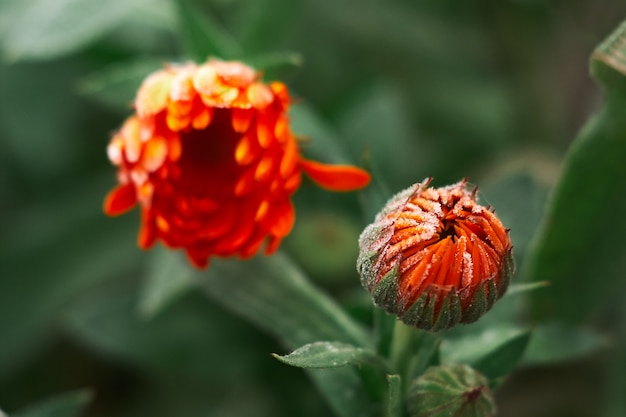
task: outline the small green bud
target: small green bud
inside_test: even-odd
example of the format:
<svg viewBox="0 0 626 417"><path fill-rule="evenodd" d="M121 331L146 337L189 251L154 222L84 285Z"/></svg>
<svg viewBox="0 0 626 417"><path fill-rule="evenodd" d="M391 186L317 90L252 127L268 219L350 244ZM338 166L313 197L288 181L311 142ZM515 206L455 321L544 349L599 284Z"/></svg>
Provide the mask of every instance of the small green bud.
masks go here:
<svg viewBox="0 0 626 417"><path fill-rule="evenodd" d="M412 382L407 398L407 406L410 417L490 417L495 415L496 409L493 397L485 377L467 365L456 365L429 367L426 372Z"/></svg>

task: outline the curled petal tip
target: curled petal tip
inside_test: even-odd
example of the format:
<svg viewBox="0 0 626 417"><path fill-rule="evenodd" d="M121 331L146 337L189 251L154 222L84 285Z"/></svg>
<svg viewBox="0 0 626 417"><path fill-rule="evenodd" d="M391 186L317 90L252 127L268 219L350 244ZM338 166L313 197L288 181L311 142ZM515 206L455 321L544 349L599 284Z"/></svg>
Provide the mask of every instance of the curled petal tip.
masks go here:
<svg viewBox="0 0 626 417"><path fill-rule="evenodd" d="M117 216L125 213L133 208L137 202L136 192L133 183L122 185L110 191L105 198L103 206L103 211L110 216Z"/></svg>
<svg viewBox="0 0 626 417"><path fill-rule="evenodd" d="M321 187L332 191L336 191L340 192L357 190L366 187L369 183L371 179L370 174L366 171L357 167L349 165L332 165L304 159L300 159L300 165L303 171L317 184Z"/></svg>

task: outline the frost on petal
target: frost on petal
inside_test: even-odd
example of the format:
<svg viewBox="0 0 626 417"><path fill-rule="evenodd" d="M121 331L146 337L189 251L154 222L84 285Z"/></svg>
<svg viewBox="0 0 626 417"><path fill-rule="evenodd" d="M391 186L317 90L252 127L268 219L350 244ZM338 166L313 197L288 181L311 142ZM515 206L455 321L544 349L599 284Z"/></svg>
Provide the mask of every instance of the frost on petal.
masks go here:
<svg viewBox="0 0 626 417"><path fill-rule="evenodd" d="M165 71L159 71L149 76L143 83L138 92L135 102L135 106L138 116L142 117L156 114L165 108L167 104L171 86L172 75Z"/></svg>
<svg viewBox="0 0 626 417"><path fill-rule="evenodd" d="M270 105L273 101L274 97L272 90L265 85L259 82L257 82L249 86L247 90L247 97L252 106L258 109L263 109Z"/></svg>
<svg viewBox="0 0 626 417"><path fill-rule="evenodd" d="M368 185L370 181L370 175L365 171L356 167L348 165L331 165L303 159L300 159L300 165L304 172L317 184L323 188L333 191L350 191L359 189Z"/></svg>
<svg viewBox="0 0 626 417"><path fill-rule="evenodd" d="M208 64L215 68L217 73L224 82L236 87L244 87L253 82L256 77L255 71L251 68L239 62L234 62L218 61L216 60Z"/></svg>
<svg viewBox="0 0 626 417"><path fill-rule="evenodd" d="M431 188L428 180L409 188L393 196L359 238L360 253L357 264L362 283L371 293L376 305L384 307L387 312L397 315L406 324L430 331L438 331L458 324L476 321L504 292L512 273L512 247L505 228L489 210L476 209L475 193L466 188L467 182L463 181L448 187Z"/></svg>
<svg viewBox="0 0 626 417"><path fill-rule="evenodd" d="M197 92L203 95L211 96L215 93L217 77L217 72L214 67L207 65L203 65L197 70L193 79L193 85Z"/></svg>

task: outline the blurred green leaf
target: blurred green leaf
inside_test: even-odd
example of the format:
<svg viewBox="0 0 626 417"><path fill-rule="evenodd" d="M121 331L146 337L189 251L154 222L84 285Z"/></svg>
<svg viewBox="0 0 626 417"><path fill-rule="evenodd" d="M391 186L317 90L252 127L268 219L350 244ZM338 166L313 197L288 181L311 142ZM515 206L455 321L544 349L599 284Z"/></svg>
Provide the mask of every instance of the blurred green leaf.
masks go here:
<svg viewBox="0 0 626 417"><path fill-rule="evenodd" d="M493 207L503 224L510 229L509 234L514 248L513 251L518 269L524 259L531 241L536 234L543 216L548 195L547 187L539 182L528 170L513 171L489 182L479 189L479 197L485 204Z"/></svg>
<svg viewBox="0 0 626 417"><path fill-rule="evenodd" d="M541 282L536 282L521 284L514 284L510 285L505 294L503 298L524 293L542 289L543 288L548 286L549 282L545 281Z"/></svg>
<svg viewBox="0 0 626 417"><path fill-rule="evenodd" d="M78 416L91 400L93 396L91 392L87 390L81 390L59 395L27 408L11 414L11 417L74 417Z"/></svg>
<svg viewBox="0 0 626 417"><path fill-rule="evenodd" d="M174 0L177 6L179 21L179 30L188 55L198 62L203 62L212 56L225 59L241 58L242 52L235 39L211 16L203 10L199 9L193 0Z"/></svg>
<svg viewBox="0 0 626 417"><path fill-rule="evenodd" d="M242 5L236 24L237 29L236 34L241 43L242 47L247 51L255 51L268 50L274 47L284 39L290 36L290 29L297 24L298 19L298 14L302 9L304 2L300 2L291 0L266 0L261 2L254 0L241 1Z"/></svg>
<svg viewBox="0 0 626 417"><path fill-rule="evenodd" d="M533 330L531 339L523 358L523 363L531 365L540 365L564 362L579 359L583 357L600 351L609 347L610 343L607 337L591 329L577 327L563 323L553 322L547 322L536 326Z"/></svg>
<svg viewBox="0 0 626 417"><path fill-rule="evenodd" d="M279 253L270 257L256 257L248 261L213 259L207 273L194 273L201 287L211 298L277 337L289 348L294 348L321 340L351 343L355 346L369 349L373 346L370 336L327 296L312 286L287 257ZM367 395L359 377L353 368L339 368L334 370L309 371L310 375L338 415L345 417L356 415L370 415L371 409ZM189 269L177 271L181 274L187 274Z"/></svg>
<svg viewBox="0 0 626 417"><path fill-rule="evenodd" d="M626 233L626 221L613 221L615 214L626 211L626 119L626 67L623 62L623 57L626 53L626 25L622 25L612 36L593 53L592 69L596 78L604 87L607 99L605 105L582 130L568 152L560 181L556 189L543 222L542 228L524 268L525 275L529 281L551 281L550 287L532 294L532 313L535 318L555 318L579 323L588 318L598 308L603 306L617 294L622 294L626 288L623 273L626 268L626 242L623 238Z"/></svg>
<svg viewBox="0 0 626 417"><path fill-rule="evenodd" d="M402 390L402 383L400 375L394 374L392 375L387 375L388 385L388 397L387 408L385 416L388 417L402 417L403 415L404 400Z"/></svg>
<svg viewBox="0 0 626 417"><path fill-rule="evenodd" d="M526 331L512 337L504 342L487 354L472 364L472 366L490 379L496 379L505 376L513 370L522 357L530 339L531 331Z"/></svg>
<svg viewBox="0 0 626 417"><path fill-rule="evenodd" d="M0 137L0 152L5 153L19 174L38 184L45 184L69 172L81 162L88 141L76 140L81 134L82 121L89 117L88 108L72 94L72 84L78 75L78 60L67 60L46 64L20 63L12 65L0 65ZM101 146L105 143L104 137Z"/></svg>
<svg viewBox="0 0 626 417"><path fill-rule="evenodd" d="M80 80L77 86L79 93L86 95L115 109L117 109L129 111L134 101L136 92L144 79L152 72L162 68L166 59L144 58L139 58L131 61L113 64L86 76Z"/></svg>
<svg viewBox="0 0 626 417"><path fill-rule="evenodd" d="M290 108L291 127L294 134L305 139L300 145L300 147L307 158L316 159L328 163L347 163L349 160L338 136L322 119L315 111L312 107L304 103L298 103Z"/></svg>
<svg viewBox="0 0 626 417"><path fill-rule="evenodd" d="M358 238L361 231L359 224L346 215L328 210L320 209L312 212L304 212L298 215L298 220L293 230L285 241L285 245L293 257L316 283L321 283L327 287L333 288L354 284L355 275L355 260L358 255Z"/></svg>
<svg viewBox="0 0 626 417"><path fill-rule="evenodd" d="M206 302L205 298L193 293L172 302L168 309L146 321L137 314L136 303L140 291L133 279L125 282L112 282L91 291L72 303L63 315L65 327L71 336L101 354L150 369L178 376L186 375L202 380L236 383L239 378L249 378L258 365L255 361L260 358L250 353L257 334L250 334L247 327L238 326L239 322L215 306ZM219 335L219 343L216 343L215 335Z"/></svg>
<svg viewBox="0 0 626 417"><path fill-rule="evenodd" d="M338 116L338 129L342 136L344 146L348 151L352 160L359 161L362 157L365 150L367 154L367 162L378 175L378 182L383 180L387 183L408 185L422 179L418 175L425 176L432 164L433 155L430 154L414 128L414 123L400 92L394 85L378 84L371 87L362 89L353 100L353 103Z"/></svg>
<svg viewBox="0 0 626 417"><path fill-rule="evenodd" d="M304 344L325 340L350 343L359 347L370 348L372 343L369 335L357 324L329 297L311 285L304 275L285 255L278 254L270 257L256 257L248 261L223 260L215 259L206 273L199 277L199 283L205 292L217 301L277 336L289 346L295 348Z"/></svg>
<svg viewBox="0 0 626 417"><path fill-rule="evenodd" d="M505 375L511 371L520 360L530 339L530 331L521 329L517 329L512 326L502 326L489 328L479 333L470 334L454 338L445 338L441 345L441 363L462 363L471 365L489 378L494 379Z"/></svg>
<svg viewBox="0 0 626 417"><path fill-rule="evenodd" d="M24 0L19 2L19 10L13 5L11 9L13 19L5 31L0 41L0 47L5 58L12 61L28 59L47 59L72 52L87 45L113 29L129 16L135 13L141 2L152 2L154 7L159 7L160 0L142 0L138 1L112 0L105 2L97 0Z"/></svg>
<svg viewBox="0 0 626 417"><path fill-rule="evenodd" d="M191 274L182 274L178 272L186 268L186 260L182 254L177 253L178 256L168 256L163 254L168 250L162 247L158 247L153 249L150 255L151 260L148 264L148 269L144 281L139 301L139 312L145 318L152 318L173 301L195 286Z"/></svg>
<svg viewBox="0 0 626 417"><path fill-rule="evenodd" d="M354 346L346 343L321 341L308 344L301 347L287 355L282 356L277 354L272 354L275 358L282 362L292 366L304 368L332 368L350 365L373 364L384 367L384 361L372 351Z"/></svg>
<svg viewBox="0 0 626 417"><path fill-rule="evenodd" d="M278 80L284 78L287 72L303 66L304 58L300 53L289 51L281 52L266 53L261 55L257 55L246 58L245 62L257 70L263 73L263 78L267 81Z"/></svg>
<svg viewBox="0 0 626 417"><path fill-rule="evenodd" d="M116 219L108 219L102 214L101 203L105 190L99 177L87 179L81 186L69 186L65 192L58 194L56 199L44 204L23 207L11 222L3 225L6 234L0 240L0 331L4 340L0 345L0 381L18 368L34 351L45 347L45 341L52 329L50 325L58 316L60 309L79 294L92 286L127 273L136 267L139 253L134 241L136 218L132 216Z"/></svg>

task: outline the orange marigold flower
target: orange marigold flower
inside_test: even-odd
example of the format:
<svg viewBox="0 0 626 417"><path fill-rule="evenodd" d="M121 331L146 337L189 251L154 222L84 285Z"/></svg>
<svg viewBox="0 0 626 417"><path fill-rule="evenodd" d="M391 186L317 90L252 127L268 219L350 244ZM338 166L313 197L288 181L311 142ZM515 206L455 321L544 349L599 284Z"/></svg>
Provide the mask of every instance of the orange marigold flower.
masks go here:
<svg viewBox="0 0 626 417"><path fill-rule="evenodd" d="M290 129L287 113L290 103L290 97L286 86L278 81L268 85L260 81L258 73L242 63L211 60L201 65L170 66L148 76L138 91L135 102L136 114L127 119L108 145L108 157L118 168L119 186L110 192L104 201L104 210L109 216L122 214L139 203L142 217L138 243L141 248L150 248L158 238L169 248L184 248L191 262L197 267L206 268L210 256L247 258L255 254L267 240L266 254L272 254L292 228L294 215L291 197L300 184L302 170L316 183L330 190L343 191L358 189L369 183L369 173L355 167L339 165L331 166L302 159L296 140Z"/></svg>
<svg viewBox="0 0 626 417"><path fill-rule="evenodd" d="M511 243L506 229L490 208L479 205L476 201L476 189L469 191L465 180L451 186L440 188L429 187L431 179L427 179L395 195L377 216L374 222L365 229L359 240L360 254L357 265L362 285L371 292L375 304L396 315L406 324L433 331L449 328L457 324L474 322L490 308L505 292L514 269Z"/></svg>

